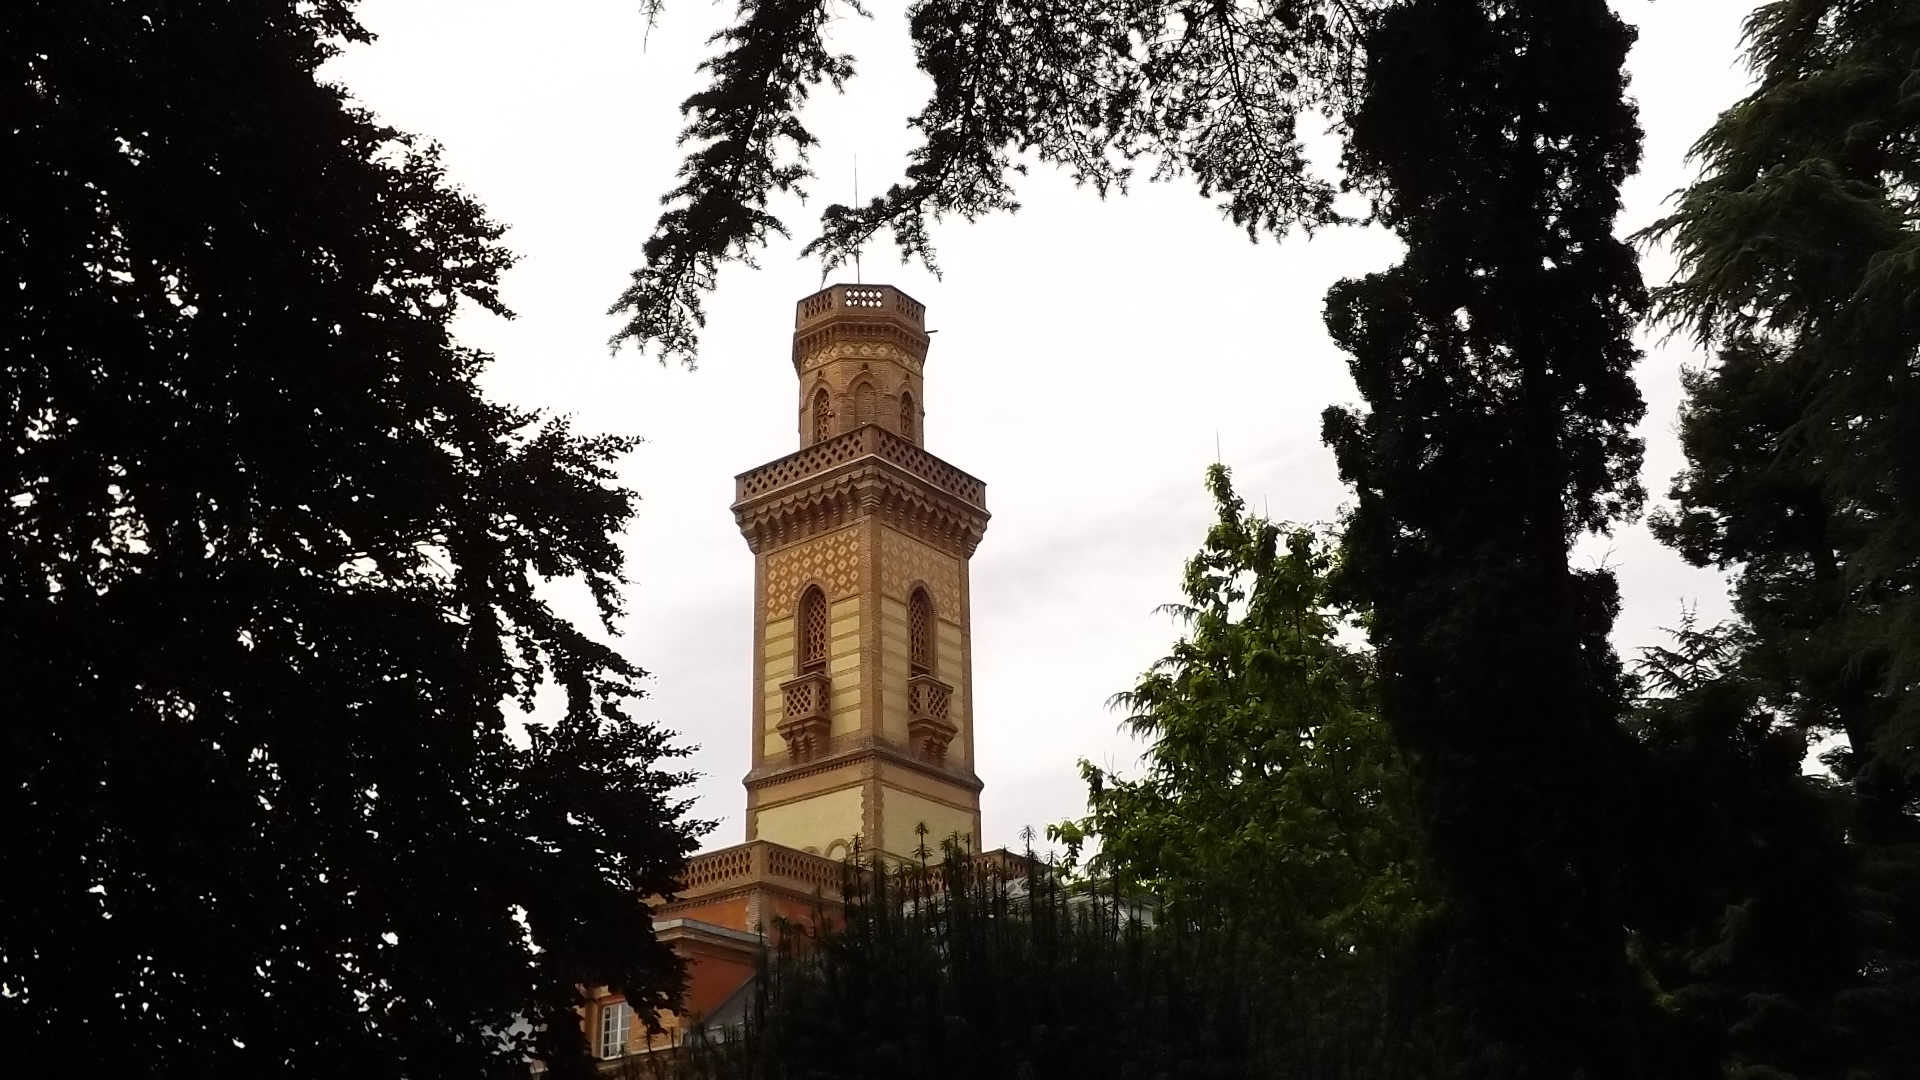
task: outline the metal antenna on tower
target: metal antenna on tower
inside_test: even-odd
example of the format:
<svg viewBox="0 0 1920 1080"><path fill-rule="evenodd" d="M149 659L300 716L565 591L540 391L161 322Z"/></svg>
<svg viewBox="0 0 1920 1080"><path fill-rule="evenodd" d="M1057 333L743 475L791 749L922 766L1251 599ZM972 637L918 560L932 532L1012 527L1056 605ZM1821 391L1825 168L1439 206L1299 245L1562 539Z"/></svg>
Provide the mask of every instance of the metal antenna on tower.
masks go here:
<svg viewBox="0 0 1920 1080"><path fill-rule="evenodd" d="M853 208L857 213L860 208L860 201L858 183L858 161L856 153L853 159ZM863 284L860 257L860 248L857 244L854 250L854 259L856 270L856 284Z"/></svg>

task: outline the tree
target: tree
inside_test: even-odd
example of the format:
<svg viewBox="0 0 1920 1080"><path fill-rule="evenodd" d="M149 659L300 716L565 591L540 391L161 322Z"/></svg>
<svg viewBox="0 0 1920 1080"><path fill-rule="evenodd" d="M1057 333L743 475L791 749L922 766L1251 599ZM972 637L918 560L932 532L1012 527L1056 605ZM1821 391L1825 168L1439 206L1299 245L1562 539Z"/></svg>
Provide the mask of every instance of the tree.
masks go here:
<svg viewBox="0 0 1920 1080"><path fill-rule="evenodd" d="M1281 1058L1308 1074L1385 1076L1436 1054L1430 969L1441 957L1423 955L1444 923L1415 821L1407 772L1379 712L1370 654L1339 639L1352 616L1331 596L1336 556L1328 540L1305 528L1284 527L1247 514L1224 465L1207 471L1218 518L1184 574L1185 602L1167 606L1189 630L1129 691L1113 698L1134 734L1147 740L1144 775L1128 781L1082 762L1089 789L1089 814L1049 830L1068 845L1070 866L1094 840L1093 875L1148 889L1164 906L1165 916L1229 944L1221 949L1246 958L1252 992L1285 1000L1295 1024L1275 1036Z"/></svg>
<svg viewBox="0 0 1920 1080"><path fill-rule="evenodd" d="M1625 905L1641 976L1656 988L1651 1041L1671 1074L1746 1077L1836 1077L1848 1074L1852 1022L1841 1002L1858 981L1846 941L1852 932L1842 808L1827 780L1801 773L1807 745L1804 731L1765 703L1765 680L1751 673L1749 632L1733 624L1702 628L1689 610L1667 646L1645 649L1636 668L1641 689L1628 723L1639 748L1635 798L1627 826L1631 839Z"/></svg>
<svg viewBox="0 0 1920 1080"><path fill-rule="evenodd" d="M1803 723L1845 733L1849 752L1837 762L1862 803L1860 827L1879 840L1914 836L1920 708L1910 690L1920 675L1919 604L1911 588L1920 559L1914 497L1920 490L1919 398L1910 362L1920 343L1920 320L1908 309L1920 233L1912 226L1920 183L1920 153L1912 140L1911 57L1920 43L1920 21L1898 4L1809 0L1766 4L1749 20L1750 55L1761 85L1722 117L1694 148L1704 173L1649 235L1672 240L1680 272L1658 295L1662 317L1723 348L1719 364L1694 376L1685 417L1689 468L1674 484L1679 511L1664 525L1667 538L1696 562L1742 567L1736 584L1744 615L1762 630L1772 619L1788 620L1765 639L1784 650L1789 629L1809 639L1799 656L1782 656L1786 675L1805 696ZM1786 516L1791 524L1767 530L1758 518Z"/></svg>
<svg viewBox="0 0 1920 1080"><path fill-rule="evenodd" d="M823 232L804 249L831 272L882 231L894 234L902 256L937 269L930 224L948 215L970 219L1018 208L1008 177L1026 170L1016 154L1059 166L1101 194L1125 190L1139 158L1153 158L1155 179L1191 173L1205 196L1220 195L1225 215L1254 236L1339 222L1331 181L1311 175L1298 134L1299 121L1330 105L1337 114L1353 90L1358 44L1378 0L1255 0L1242 4L1197 4L1174 0L915 0L908 24L920 68L934 83L932 98L908 123L923 136L901 182L863 206L829 205L822 216ZM814 139L798 115L811 90L825 83L839 89L855 75L854 57L830 52L823 36L836 7L830 0L740 0L736 24L712 39L726 49L703 66L713 81L681 106L690 119L681 139L694 144L629 285L610 310L629 319L615 339L693 363L704 318L703 300L725 262L750 263L771 236L789 231L768 205L775 196L804 193Z"/></svg>
<svg viewBox="0 0 1920 1080"><path fill-rule="evenodd" d="M1656 532L1693 562L1732 571L1736 609L1750 634L1742 662L1764 703L1810 734L1839 733L1845 744L1826 758L1847 786L1849 954L1860 983L1834 993L1854 1034L1845 1059L1863 1074L1895 1074L1920 1051L1905 1019L1920 1009L1920 797L1920 598L1920 518L1920 389L1914 382L1920 327L1911 308L1920 170L1912 89L1920 22L1908 5L1867 0L1781 0L1758 7L1747 23L1749 58L1758 86L1717 120L1694 148L1703 173L1647 236L1671 241L1680 270L1657 294L1661 317L1717 350L1716 362L1690 375L1681 429L1689 467L1673 482L1674 510L1655 521Z"/></svg>
<svg viewBox="0 0 1920 1080"><path fill-rule="evenodd" d="M1224 466L1214 465L1206 476L1219 516L1184 574L1185 603L1167 606L1190 630L1130 691L1114 696L1131 732L1147 740L1145 775L1129 781L1082 763L1089 785L1089 815L1056 830L1076 855L1085 839L1098 837L1097 870L1151 890L1175 915L1204 912L1231 922L1258 921L1264 932L1289 936L1298 957L1394 944L1431 909L1428 872L1413 821L1406 770L1378 713L1369 654L1338 639L1346 617L1330 596L1335 554L1316 533L1248 516Z"/></svg>
<svg viewBox="0 0 1920 1080"><path fill-rule="evenodd" d="M1638 993L1625 962L1618 823L1629 798L1629 748L1616 720L1624 704L1621 671L1607 639L1618 601L1611 572L1570 568L1571 541L1632 513L1641 497L1631 334L1646 301L1631 251L1611 234L1622 180L1638 165L1639 134L1621 70L1634 34L1601 3L1471 4L1415 0L1390 11L1368 38L1365 94L1352 120L1345 166L1354 183L1374 197L1376 215L1407 244L1400 266L1334 287L1326 319L1369 409L1329 409L1325 433L1358 500L1345 534L1344 587L1370 610L1385 715L1408 758L1423 828L1473 961L1462 991L1486 1048L1482 1065L1489 1075L1632 1076L1641 1072Z"/></svg>
<svg viewBox="0 0 1920 1080"><path fill-rule="evenodd" d="M0 717L0 1014L14 1060L154 1076L522 1076L531 1051L565 1075L587 1067L574 1006L584 985L613 985L642 1009L667 1002L678 987L675 960L652 936L643 896L667 890L698 829L683 820L667 735L629 716L642 671L546 605L537 579L583 580L611 628L623 575L615 534L634 512L634 494L612 485L611 461L629 444L484 401L474 383L488 358L455 344L447 328L461 302L499 313L500 229L448 182L433 151L373 120L315 74L340 41L366 41L345 3L276 0L158 5L28 0L0 15L0 60L8 71L0 162L0 369L7 449L0 467ZM565 716L515 745L503 700L527 702L544 682L565 691Z"/></svg>

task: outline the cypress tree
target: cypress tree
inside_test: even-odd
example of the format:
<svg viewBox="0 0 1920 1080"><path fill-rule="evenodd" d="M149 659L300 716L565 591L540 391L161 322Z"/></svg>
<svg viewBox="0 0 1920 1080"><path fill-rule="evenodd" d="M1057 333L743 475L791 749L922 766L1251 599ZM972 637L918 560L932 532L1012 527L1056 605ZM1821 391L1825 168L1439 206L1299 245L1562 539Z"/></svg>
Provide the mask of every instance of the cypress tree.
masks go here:
<svg viewBox="0 0 1920 1080"><path fill-rule="evenodd" d="M1644 408L1629 373L1638 356L1630 337L1646 301L1632 251L1612 235L1621 182L1637 166L1640 139L1622 68L1634 34L1599 0L1496 4L1416 0L1390 10L1368 39L1364 94L1352 117L1346 169L1407 248L1398 267L1335 286L1326 317L1368 409L1329 409L1325 433L1358 500L1346 530L1345 586L1370 609L1385 714L1408 756L1422 825L1466 940L1457 986L1484 1048L1480 1076L1635 1076L1642 1071L1637 991L1626 963L1618 822L1630 796L1621 671L1607 638L1619 599L1610 571L1571 569L1568 548L1581 533L1605 529L1637 506L1641 446L1631 433Z"/></svg>

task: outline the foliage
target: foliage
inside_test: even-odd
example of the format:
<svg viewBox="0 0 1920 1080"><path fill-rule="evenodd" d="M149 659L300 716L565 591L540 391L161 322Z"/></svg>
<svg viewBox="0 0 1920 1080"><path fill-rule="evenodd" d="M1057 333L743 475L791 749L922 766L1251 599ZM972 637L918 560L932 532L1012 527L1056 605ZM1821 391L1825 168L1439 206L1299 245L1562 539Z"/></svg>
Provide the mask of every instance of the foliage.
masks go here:
<svg viewBox="0 0 1920 1080"><path fill-rule="evenodd" d="M1101 194L1125 190L1139 159L1153 159L1155 180L1191 173L1205 196L1221 196L1225 215L1253 236L1337 222L1332 183L1309 173L1299 133L1300 122L1348 100L1354 81L1357 43L1379 0L1255 0L1245 3L1196 3L1189 0L915 0L907 14L918 67L933 81L933 97L908 123L920 136L902 181L863 206L829 205L820 234L804 248L830 272L882 231L893 232L902 257L938 270L929 225L948 215L969 219L1019 208L1008 176L1025 172L1027 157L1060 167ZM728 49L703 67L714 81L681 106L690 119L681 141L694 143L631 284L611 309L629 319L614 339L693 362L704 301L723 262L746 261L785 225L768 208L773 196L802 192L814 139L798 117L810 89L826 81L838 88L854 75L853 57L829 52L823 34L836 9L831 0L740 0L737 24L714 38Z"/></svg>
<svg viewBox="0 0 1920 1080"><path fill-rule="evenodd" d="M0 468L0 717L0 1018L13 1060L154 1077L522 1075L531 1050L564 1075L588 1067L573 1008L584 984L612 984L644 1008L677 991L678 964L652 937L641 895L666 890L692 842L664 734L627 715L643 672L552 610L535 591L536 578L583 580L607 623L619 612L620 531L635 507L609 465L630 444L485 402L474 385L488 358L456 345L447 327L463 300L500 314L501 230L449 184L434 153L356 110L315 72L342 40L365 41L346 3L256 0L158 5L26 0L0 14L0 61L8 71L0 162L0 406L7 446ZM565 692L565 716L516 747L502 706L549 682Z"/></svg>
<svg viewBox="0 0 1920 1080"><path fill-rule="evenodd" d="M1403 943L1430 911L1428 875L1414 824L1404 767L1378 714L1369 655L1338 640L1344 621L1329 595L1334 553L1316 534L1248 516L1224 466L1214 465L1206 477L1219 517L1184 573L1185 604L1168 606L1190 630L1129 692L1115 696L1133 733L1148 740L1145 776L1129 782L1082 763L1090 787L1088 817L1055 830L1077 854L1086 839L1098 837L1096 870L1150 889L1177 916L1246 924L1282 954L1274 962L1300 966L1362 950L1371 955Z"/></svg>
<svg viewBox="0 0 1920 1080"><path fill-rule="evenodd" d="M1911 360L1920 345L1920 318L1912 311L1920 150L1913 137L1920 104L1914 57L1920 48L1920 16L1899 3L1785 0L1761 6L1749 21L1750 50L1760 86L1717 121L1695 148L1704 173L1649 235L1668 237L1681 261L1678 277L1658 293L1663 316L1722 348L1719 363L1692 376L1683 433L1691 467L1675 481L1678 512L1664 522L1664 535L1694 561L1738 568L1740 609L1779 657L1803 724L1845 732L1850 747L1839 763L1879 838L1911 837L1920 794L1920 702L1911 691L1920 674L1920 517L1920 397Z"/></svg>
<svg viewBox="0 0 1920 1080"><path fill-rule="evenodd" d="M1407 1033L1389 1028L1370 986L1296 982L1245 953L1236 937L1178 919L1163 922L1112 883L1075 886L1028 854L1025 868L1011 874L948 844L940 861L884 867L849 883L845 926L809 932L787 927L761 969L746 1023L721 1039L694 1039L686 1049L684 1076L736 1080L801 1076L829 1080L883 1080L909 1075L938 1080L991 1076L1060 1078L1421 1076L1430 1058Z"/></svg>
<svg viewBox="0 0 1920 1080"><path fill-rule="evenodd" d="M1846 786L1838 807L1847 840L1845 937L1832 945L1849 963L1849 977L1795 1001L1804 1012L1829 1016L1850 1034L1834 1061L1859 1075L1896 1075L1920 1053L1910 1018L1920 1009L1920 762L1920 546L1920 388L1915 382L1920 323L1912 309L1920 155L1913 133L1920 114L1920 18L1911 5L1873 0L1776 0L1755 10L1746 31L1757 87L1720 117L1694 148L1702 174L1648 235L1669 240L1680 262L1675 280L1657 292L1661 315L1719 350L1714 363L1689 375L1681 432L1689 466L1673 482L1674 510L1655 520L1656 533L1693 562L1730 570L1745 635L1739 666L1758 701L1807 734L1839 733L1843 745L1824 756Z"/></svg>
<svg viewBox="0 0 1920 1080"><path fill-rule="evenodd" d="M1645 649L1637 671L1648 693L1637 701L1629 721L1641 751L1633 808L1626 908L1642 977L1653 984L1658 1015L1650 1041L1658 1058L1676 1075L1718 1073L1736 1078L1844 1076L1852 1025L1842 1005L1843 991L1858 983L1846 943L1850 919L1842 813L1829 783L1800 771L1807 744L1802 732L1763 703L1762 683L1744 670L1748 633L1735 626L1701 627L1687 611L1669 646Z"/></svg>
<svg viewBox="0 0 1920 1080"><path fill-rule="evenodd" d="M1457 911L1468 956L1461 1001L1479 1034L1481 1075L1632 1076L1642 1071L1636 992L1623 958L1619 823L1629 795L1621 674L1607 637L1618 603L1611 572L1570 568L1569 545L1582 532L1605 529L1637 506L1641 401L1631 379L1633 327L1646 302L1631 251L1611 234L1622 180L1637 166L1640 139L1621 68L1634 34L1599 0L1509 5L1413 0L1390 11L1368 38L1366 86L1351 122L1346 168L1407 247L1400 266L1334 287L1326 316L1368 409L1329 409L1325 434L1359 499L1344 536L1343 586L1370 609L1384 714L1408 759L1421 821L1448 904Z"/></svg>

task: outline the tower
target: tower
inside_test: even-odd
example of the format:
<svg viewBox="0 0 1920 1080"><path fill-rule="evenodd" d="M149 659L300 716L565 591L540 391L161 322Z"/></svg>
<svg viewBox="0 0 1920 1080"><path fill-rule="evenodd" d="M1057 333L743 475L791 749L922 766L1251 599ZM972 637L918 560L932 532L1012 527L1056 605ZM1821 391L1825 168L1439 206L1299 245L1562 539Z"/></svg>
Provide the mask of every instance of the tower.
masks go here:
<svg viewBox="0 0 1920 1080"><path fill-rule="evenodd" d="M797 303L792 357L797 379L798 451L737 476L734 514L755 559L752 769L747 775L747 838L838 859L853 847L910 857L923 824L932 845L956 833L976 842L980 836L979 781L974 770L968 563L987 526L983 483L924 449L924 369L929 343L923 306L892 286L842 285L827 288Z"/></svg>
<svg viewBox="0 0 1920 1080"><path fill-rule="evenodd" d="M737 477L733 511L754 557L752 740L745 841L689 859L674 896L651 899L655 935L689 964L684 1016L725 1026L744 1013L765 932L840 911L845 856L854 850L911 858L923 824L930 847L958 833L980 850L980 783L974 770L969 561L987 525L983 483L924 450L923 370L929 344L922 305L893 287L842 284L799 301L793 338L799 450ZM686 1030L679 1015L662 1017L667 1033L642 1031L621 996L601 986L581 1020L604 1058L676 1045ZM1004 850L981 857L1010 861Z"/></svg>

